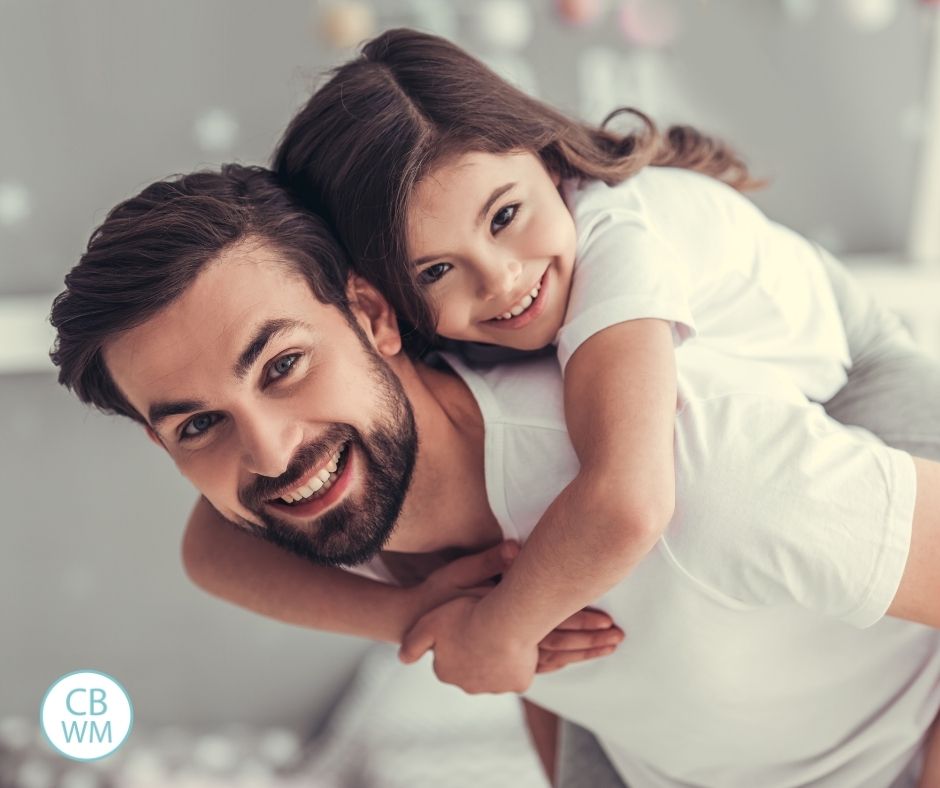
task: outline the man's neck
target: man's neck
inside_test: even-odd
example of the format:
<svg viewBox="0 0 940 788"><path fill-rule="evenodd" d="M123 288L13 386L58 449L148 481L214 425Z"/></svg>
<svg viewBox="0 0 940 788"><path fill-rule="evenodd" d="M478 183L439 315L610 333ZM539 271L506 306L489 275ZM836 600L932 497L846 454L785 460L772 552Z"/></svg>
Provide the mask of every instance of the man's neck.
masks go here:
<svg viewBox="0 0 940 788"><path fill-rule="evenodd" d="M490 508L486 495L484 469L484 426L480 409L466 384L454 373L419 363L402 365L399 376L414 409L419 439L418 455L412 482L396 528L387 546L390 551L409 553L429 553L451 548L474 550L488 546L502 539L501 531Z"/></svg>

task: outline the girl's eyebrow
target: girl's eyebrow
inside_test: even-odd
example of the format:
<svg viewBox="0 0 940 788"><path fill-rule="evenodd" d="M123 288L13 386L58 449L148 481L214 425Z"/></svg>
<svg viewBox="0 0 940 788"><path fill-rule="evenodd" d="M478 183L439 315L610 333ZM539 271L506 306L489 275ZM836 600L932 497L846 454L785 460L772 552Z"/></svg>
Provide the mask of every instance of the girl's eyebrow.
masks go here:
<svg viewBox="0 0 940 788"><path fill-rule="evenodd" d="M517 185L515 181L496 187L484 203L476 218L475 225L478 226L484 221L494 203L504 194ZM429 254L421 257L413 261L411 265L419 266L425 263L430 262L438 258L448 256L445 254Z"/></svg>
<svg viewBox="0 0 940 788"><path fill-rule="evenodd" d="M492 205L504 194L516 185L514 181L495 188L482 207L478 215L476 223L478 225L484 221Z"/></svg>

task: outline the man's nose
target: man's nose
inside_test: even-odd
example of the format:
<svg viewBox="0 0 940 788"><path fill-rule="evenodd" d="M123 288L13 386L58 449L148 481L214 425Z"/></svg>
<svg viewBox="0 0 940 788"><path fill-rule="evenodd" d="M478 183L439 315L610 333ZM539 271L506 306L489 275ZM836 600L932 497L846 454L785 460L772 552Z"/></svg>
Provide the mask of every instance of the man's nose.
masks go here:
<svg viewBox="0 0 940 788"><path fill-rule="evenodd" d="M484 300L491 300L509 295L515 288L522 269L521 265L516 259L495 259L479 263L479 297Z"/></svg>
<svg viewBox="0 0 940 788"><path fill-rule="evenodd" d="M251 473L276 479L285 472L301 446L303 433L301 425L296 421L270 413L266 417L256 414L251 419L244 421L241 427L243 454L243 466Z"/></svg>

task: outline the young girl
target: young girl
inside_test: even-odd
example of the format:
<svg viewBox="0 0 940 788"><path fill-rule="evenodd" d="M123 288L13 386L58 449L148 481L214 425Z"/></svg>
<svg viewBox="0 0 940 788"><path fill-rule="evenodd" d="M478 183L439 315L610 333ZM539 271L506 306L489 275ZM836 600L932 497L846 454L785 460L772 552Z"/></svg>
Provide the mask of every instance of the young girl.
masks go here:
<svg viewBox="0 0 940 788"><path fill-rule="evenodd" d="M329 218L360 272L386 294L408 330L413 349L439 337L532 351L555 343L565 378L565 405L569 431L580 462L580 474L556 497L498 587L475 606L445 606L420 620L402 644L402 658L411 661L433 647L438 675L454 684L497 691L516 688L534 669L535 644L558 622L606 592L632 570L659 538L674 512L673 427L677 398L674 348L692 341L772 365L814 401L826 401L843 385L850 358L837 306L815 245L769 220L736 190L755 186L744 165L727 147L687 127L672 127L663 138L644 114L645 132L626 135L576 122L508 85L476 60L446 40L408 30L392 30L366 44L362 56L340 67L291 123L275 155L275 169L311 205Z"/></svg>

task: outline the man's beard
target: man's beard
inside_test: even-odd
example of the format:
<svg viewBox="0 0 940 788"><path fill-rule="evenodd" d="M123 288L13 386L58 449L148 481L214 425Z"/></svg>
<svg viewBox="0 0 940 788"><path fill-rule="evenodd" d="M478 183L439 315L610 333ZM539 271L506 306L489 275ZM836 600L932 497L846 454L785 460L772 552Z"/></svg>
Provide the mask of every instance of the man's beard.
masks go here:
<svg viewBox="0 0 940 788"><path fill-rule="evenodd" d="M241 502L262 522L263 527L240 518L240 526L286 550L319 564L328 566L357 565L375 557L391 536L409 487L415 463L418 442L413 410L400 382L369 344L360 336L370 366L371 382L378 395L381 418L373 429L365 436L349 424L334 424L322 438L301 448L283 475L277 478L259 477L251 487L240 495ZM349 495L318 516L310 526L299 527L281 519L263 504L277 492L299 481L314 467L323 463L330 454L343 444L347 445L345 463L349 463L354 450L360 461L358 470L363 484L358 496Z"/></svg>

